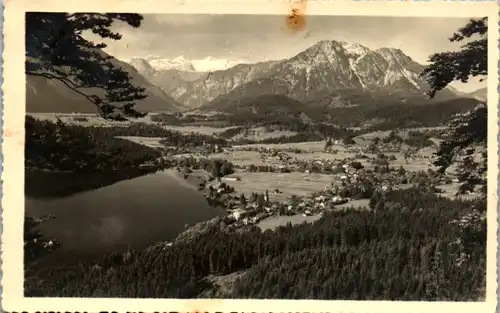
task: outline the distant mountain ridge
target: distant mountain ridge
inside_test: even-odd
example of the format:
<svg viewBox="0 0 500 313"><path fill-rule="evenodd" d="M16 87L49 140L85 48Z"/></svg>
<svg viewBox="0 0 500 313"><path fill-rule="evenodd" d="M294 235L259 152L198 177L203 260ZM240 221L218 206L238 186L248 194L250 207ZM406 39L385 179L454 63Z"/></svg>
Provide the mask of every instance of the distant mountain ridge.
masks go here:
<svg viewBox="0 0 500 313"><path fill-rule="evenodd" d="M467 95L467 96L478 100L486 102L487 100L487 87L485 87L469 93L465 95Z"/></svg>
<svg viewBox="0 0 500 313"><path fill-rule="evenodd" d="M135 67L136 70L150 82L155 85L159 87L167 93L179 86L186 83L197 79L206 74L207 73L202 72L190 71L175 69L174 68L168 69L157 69L152 66L147 60L139 58L133 58L128 63Z"/></svg>
<svg viewBox="0 0 500 313"><path fill-rule="evenodd" d="M149 55L139 59L143 59L146 62L153 68L160 71L166 70L170 70L172 69L182 71L197 71L192 63L192 62L186 59L182 56L177 57L172 59L163 58L159 56L153 55Z"/></svg>
<svg viewBox="0 0 500 313"><path fill-rule="evenodd" d="M191 108L195 108L200 107L209 101L221 95L227 94L237 87L260 77L268 73L279 61L269 61L252 64L239 64L229 69L225 70L210 72L195 80L180 85L171 91L171 95L181 103Z"/></svg>
<svg viewBox="0 0 500 313"><path fill-rule="evenodd" d="M383 48L373 51L359 44L331 40L333 41L321 41L291 58L274 64L268 71L235 87L229 93L219 92L221 98L236 99L268 94L275 94L286 95L297 100L307 103L321 102L325 105L332 105L329 101L334 102L338 105L362 105L366 97L367 102L374 96L399 98L403 104L410 99L428 102L425 93L430 87L420 75L424 67L411 59L399 49ZM450 89L445 89L437 95L435 101L441 101L459 96ZM179 101L191 106L174 91L172 95ZM216 98L210 101L221 102ZM185 87L181 85L178 89Z"/></svg>
<svg viewBox="0 0 500 313"><path fill-rule="evenodd" d="M85 98L72 90L59 81L36 76L26 75L26 111L32 113L56 112L61 113L97 113L96 107ZM151 83L140 74L132 65L112 57L111 61L115 66L120 67L131 75L131 81L135 86L139 86L145 88L145 93L148 97L142 100L136 101L135 109L145 112L161 111L170 112L176 112L186 109L160 88ZM102 93L101 89L92 91L97 94ZM102 50L98 52L106 56L108 55Z"/></svg>
<svg viewBox="0 0 500 313"><path fill-rule="evenodd" d="M202 59L187 59L183 56L179 56L175 58L166 58L159 56L150 55L143 58L145 60L155 69L161 71L174 69L175 70L190 72L204 72L221 70L225 70L242 63L246 63L248 61L242 60L219 58L208 56Z"/></svg>
<svg viewBox="0 0 500 313"><path fill-rule="evenodd" d="M383 101L395 103L425 103L430 102L424 94L430 87L420 75L424 67L410 58L399 49L387 48L372 50L360 44L333 40L323 40L288 59L247 64L238 64L224 70L204 72L197 72L191 61L181 58L169 60L152 57L144 59L136 58L125 62L112 58L113 62L129 73L134 84L146 88L147 98L137 102L136 109L143 111L159 111L172 112L196 108L224 110L230 109L233 102L239 108L246 103L255 105L251 98L262 96L266 103L271 104L275 100L283 101L295 107L295 101L311 107L317 106L323 108L368 105ZM84 98L57 81L37 77L27 76L27 112L96 112L95 107ZM450 87L437 94L433 102L463 97L471 97L477 99L486 99L486 92L478 91L473 94L462 94ZM282 95L292 100L287 100L269 95Z"/></svg>

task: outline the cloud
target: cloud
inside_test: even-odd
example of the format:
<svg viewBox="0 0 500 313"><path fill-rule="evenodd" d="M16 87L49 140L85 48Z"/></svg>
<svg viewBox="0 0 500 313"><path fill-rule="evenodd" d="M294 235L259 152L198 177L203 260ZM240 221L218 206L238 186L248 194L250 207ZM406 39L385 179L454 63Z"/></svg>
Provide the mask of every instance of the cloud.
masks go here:
<svg viewBox="0 0 500 313"><path fill-rule="evenodd" d="M146 19L155 23L159 25L184 26L190 25L199 26L197 25L208 23L214 19L217 15L201 14L149 14L144 16Z"/></svg>

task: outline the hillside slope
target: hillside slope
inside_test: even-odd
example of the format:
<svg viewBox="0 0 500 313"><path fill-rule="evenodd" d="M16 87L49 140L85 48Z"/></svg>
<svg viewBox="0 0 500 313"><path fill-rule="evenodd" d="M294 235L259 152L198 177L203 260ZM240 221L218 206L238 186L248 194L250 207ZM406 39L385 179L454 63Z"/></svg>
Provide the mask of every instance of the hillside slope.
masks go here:
<svg viewBox="0 0 500 313"><path fill-rule="evenodd" d="M67 113L73 112L84 113L96 113L97 111L94 105L87 100L81 95L73 91L60 82L55 80L50 80L42 77L26 75L26 111L36 113L52 112ZM136 102L135 108L140 111L147 112L157 111L176 112L185 108L167 94L160 88L152 84L148 81L131 65L113 58L110 60L114 65L120 67L132 77L131 82L136 86L144 87L147 98ZM89 93L103 94L101 90L89 90ZM103 55L107 54L101 51Z"/></svg>

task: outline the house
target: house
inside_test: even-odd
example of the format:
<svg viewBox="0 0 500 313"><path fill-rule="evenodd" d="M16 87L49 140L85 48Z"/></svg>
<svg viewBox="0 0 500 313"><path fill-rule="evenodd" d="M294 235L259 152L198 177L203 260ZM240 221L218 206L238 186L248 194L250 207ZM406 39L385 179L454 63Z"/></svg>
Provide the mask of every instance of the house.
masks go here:
<svg viewBox="0 0 500 313"><path fill-rule="evenodd" d="M325 200L326 197L322 195L318 196L314 199L317 201L321 201Z"/></svg>
<svg viewBox="0 0 500 313"><path fill-rule="evenodd" d="M248 210L236 209L231 214L231 215L235 220L248 219L248 217L256 216L257 215L257 211L252 209Z"/></svg>
<svg viewBox="0 0 500 313"><path fill-rule="evenodd" d="M245 212L246 211L240 210L236 210L232 212L231 215L235 220L238 220L243 217L243 216Z"/></svg>
<svg viewBox="0 0 500 313"><path fill-rule="evenodd" d="M222 180L227 181L241 181L241 178L239 177L223 177Z"/></svg>
<svg viewBox="0 0 500 313"><path fill-rule="evenodd" d="M348 199L344 199L344 198L338 196L334 196L331 200L331 203L334 204L343 204L348 202Z"/></svg>

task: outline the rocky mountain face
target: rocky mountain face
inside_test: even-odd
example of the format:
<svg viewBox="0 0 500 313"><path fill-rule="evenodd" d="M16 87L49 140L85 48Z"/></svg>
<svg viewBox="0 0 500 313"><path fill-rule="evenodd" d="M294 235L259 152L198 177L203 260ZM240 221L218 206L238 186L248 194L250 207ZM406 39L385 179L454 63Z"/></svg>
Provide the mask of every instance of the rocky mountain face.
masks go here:
<svg viewBox="0 0 500 313"><path fill-rule="evenodd" d="M34 113L50 112L67 113L75 112L84 113L96 113L97 111L94 105L85 98L67 87L62 83L56 80L52 80L41 77L26 75L26 111ZM131 65L125 62L112 58L111 60L115 66L120 67L127 72L132 77L131 81L134 85L144 87L147 98L137 101L135 108L140 111L147 112L157 111L174 112L185 109L184 107L167 94L159 87L151 83L146 79ZM100 94L101 90L89 90L89 93Z"/></svg>
<svg viewBox="0 0 500 313"><path fill-rule="evenodd" d="M219 96L224 95L228 93L238 86L244 84L260 77L268 73L280 61L269 61L252 64L239 64L226 70L208 72L196 80L182 84L170 91L171 95L181 103L191 108L196 108Z"/></svg>
<svg viewBox="0 0 500 313"><path fill-rule="evenodd" d="M190 71L173 68L163 67L154 68L149 61L139 58L134 58L128 62L145 78L150 82L168 93L179 86L195 80L205 74L204 72L200 72L189 70Z"/></svg>
<svg viewBox="0 0 500 313"><path fill-rule="evenodd" d="M373 51L359 44L336 41L322 41L289 59L280 62L257 77L239 85L227 94L221 93L223 98L236 99L267 94L279 94L288 96L305 103L319 103L326 106L337 105L359 105L377 99L390 98L404 103L409 100L427 101L424 93L428 90L428 85L420 76L423 66L414 61L398 49L384 48ZM444 90L438 94L434 101L440 101L458 96L450 90ZM184 103L184 99L173 93L173 97ZM224 86L222 78L216 86ZM215 99L217 103L221 99Z"/></svg>
<svg viewBox="0 0 500 313"><path fill-rule="evenodd" d="M154 55L150 55L145 57L144 61L148 62L151 67L159 71L170 70L172 69L182 71L188 72L192 72L196 71L196 70L192 62L186 59L182 56L177 57L172 59L164 58Z"/></svg>

